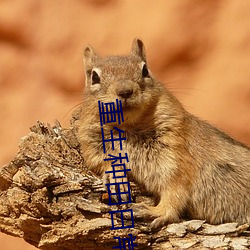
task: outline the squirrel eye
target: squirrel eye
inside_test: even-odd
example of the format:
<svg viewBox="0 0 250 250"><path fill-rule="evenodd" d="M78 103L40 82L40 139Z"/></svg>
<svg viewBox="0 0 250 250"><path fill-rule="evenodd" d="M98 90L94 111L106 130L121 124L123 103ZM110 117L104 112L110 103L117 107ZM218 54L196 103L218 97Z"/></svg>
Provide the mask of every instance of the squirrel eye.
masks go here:
<svg viewBox="0 0 250 250"><path fill-rule="evenodd" d="M149 72L147 68L146 64L144 64L142 70L142 75L144 78L149 77Z"/></svg>
<svg viewBox="0 0 250 250"><path fill-rule="evenodd" d="M93 70L92 73L91 79L92 81L92 85L97 84L101 83L100 82L100 78L97 72Z"/></svg>

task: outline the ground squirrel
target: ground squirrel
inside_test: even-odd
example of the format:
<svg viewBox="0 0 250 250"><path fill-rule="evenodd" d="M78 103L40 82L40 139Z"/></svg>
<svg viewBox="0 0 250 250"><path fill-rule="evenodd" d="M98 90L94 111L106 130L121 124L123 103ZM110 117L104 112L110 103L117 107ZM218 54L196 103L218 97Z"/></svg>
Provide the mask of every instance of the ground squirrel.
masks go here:
<svg viewBox="0 0 250 250"><path fill-rule="evenodd" d="M130 174L137 183L144 186L146 190L154 194L158 199L158 204L154 207L143 204L136 204L132 208L141 211L152 219L151 228L157 228L169 222L177 222L184 214L193 219L203 219L210 223L215 224L227 222L250 223L250 148L230 137L216 128L192 115L184 109L182 105L163 84L156 80L148 68L144 46L141 40L135 39L132 44L132 49L130 54L126 56L115 56L100 58L89 45L84 51L84 61L86 77L86 84L84 94L82 117L79 129L79 138L85 163L95 172L102 175L111 167L110 161L103 161L108 156L103 153L103 148L98 105L98 101L107 102L113 102L117 99L121 100L123 109L124 121L121 125L115 124L105 124L104 129L107 133L115 126L125 131L126 139L123 143L123 150L128 153L129 161L126 166L131 169ZM116 154L111 148L107 149L114 155Z"/></svg>

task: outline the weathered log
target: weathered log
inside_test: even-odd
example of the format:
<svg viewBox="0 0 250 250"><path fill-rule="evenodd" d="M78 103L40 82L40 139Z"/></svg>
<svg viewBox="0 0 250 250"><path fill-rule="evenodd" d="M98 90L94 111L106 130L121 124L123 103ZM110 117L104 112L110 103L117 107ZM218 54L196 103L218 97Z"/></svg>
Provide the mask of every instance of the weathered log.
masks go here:
<svg viewBox="0 0 250 250"><path fill-rule="evenodd" d="M250 249L250 230L249 225L239 225L235 223L230 223L218 225L210 225L202 221L197 220L185 221L168 225L157 232L150 232L147 227L147 222L135 221L135 228L127 229L111 230L110 210L118 210L118 206L107 206L107 195L101 179L89 170L84 164L80 151L79 143L76 138L77 124L79 120L79 111L75 111L69 128L62 128L57 120L53 126L39 122L31 128L31 133L21 139L18 152L13 160L7 165L0 169L0 231L13 236L21 237L31 244L41 249L49 250L90 249L111 249L119 244L115 237L127 238L129 233L136 237L136 249ZM135 202L141 201L152 202L151 197L143 192L132 182L132 197ZM121 218L116 218L118 224Z"/></svg>

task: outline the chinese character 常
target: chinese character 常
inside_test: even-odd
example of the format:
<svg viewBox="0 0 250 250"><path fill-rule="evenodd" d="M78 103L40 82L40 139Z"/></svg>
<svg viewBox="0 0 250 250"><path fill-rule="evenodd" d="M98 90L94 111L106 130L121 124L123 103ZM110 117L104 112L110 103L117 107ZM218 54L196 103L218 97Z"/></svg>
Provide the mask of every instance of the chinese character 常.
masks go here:
<svg viewBox="0 0 250 250"><path fill-rule="evenodd" d="M128 234L129 238L126 238L122 239L119 237L114 237L114 239L118 239L119 243L119 246L112 247L114 248L112 249L127 250L125 249L131 250L135 250L134 249L135 246L136 248L137 244L134 244L134 242L136 238L136 236L134 237L133 238L132 234ZM127 244L127 248L126 249L126 244Z"/></svg>

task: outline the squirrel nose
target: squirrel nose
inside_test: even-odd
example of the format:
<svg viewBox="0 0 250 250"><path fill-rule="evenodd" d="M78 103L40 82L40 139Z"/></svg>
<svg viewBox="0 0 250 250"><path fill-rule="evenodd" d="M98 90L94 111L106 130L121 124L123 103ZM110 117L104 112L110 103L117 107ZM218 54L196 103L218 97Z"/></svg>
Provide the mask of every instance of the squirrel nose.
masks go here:
<svg viewBox="0 0 250 250"><path fill-rule="evenodd" d="M127 99L132 96L133 92L133 89L120 89L122 90L118 90L117 93L118 96L123 98L126 99Z"/></svg>

